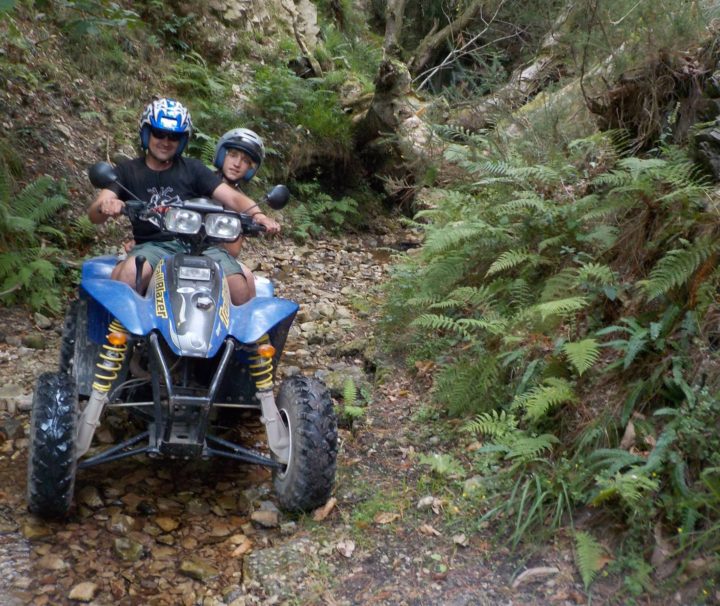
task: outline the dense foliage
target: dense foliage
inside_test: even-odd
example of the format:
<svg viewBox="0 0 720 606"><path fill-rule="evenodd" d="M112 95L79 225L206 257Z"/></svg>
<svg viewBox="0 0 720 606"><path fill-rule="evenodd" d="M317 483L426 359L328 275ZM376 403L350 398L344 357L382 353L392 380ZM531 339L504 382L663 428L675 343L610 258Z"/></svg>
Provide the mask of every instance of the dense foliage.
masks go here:
<svg viewBox="0 0 720 606"><path fill-rule="evenodd" d="M579 574L589 589L599 573L616 573L622 584L621 600L699 577L698 602L720 570L720 462L718 447L720 314L716 300L719 285L718 193L692 162L687 144L708 65L717 64L716 3L709 0L540 2L433 1L406 4L398 57L411 63L418 48L431 48L411 77L430 97L407 106L445 124L458 105L490 107L481 131L440 125L434 130L443 158L423 158L423 170L396 178L419 199L409 226L425 237L396 267L383 312L388 346L425 380L430 376L437 409L461 420L465 438L476 442L473 452L422 453L417 462L448 478L472 477L456 494L465 501L465 525L475 529L490 521L514 547L530 547L555 532L574 547ZM107 140L87 153L94 159L112 149L135 149L138 106L155 93L178 95L192 110L197 131L188 152L209 162L219 133L241 124L262 132L269 157L254 185L289 180L299 204L286 210L294 236L303 240L361 224L374 195L356 177L373 164L373 150L359 149L352 104L371 94L386 50L381 47L387 3L367 2L369 15L359 15L350 1L317 1L323 40L311 57L320 68L307 77L295 37L284 33L272 45L248 35L231 49L204 36L194 12L171 10L160 0L122 2L26 0L0 3L0 68L8 99L72 100L56 113L86 129L107 133ZM44 167L25 175L16 150L28 157L52 141L43 125L23 124L0 138L0 298L57 310L57 281L69 272L64 248L87 236L81 208L68 206L64 188L43 176ZM484 9L465 27L430 45L432 34L475 6ZM519 95L506 94L527 66L539 81ZM350 417L356 395L350 384L345 397ZM586 108L601 117L599 130Z"/></svg>
<svg viewBox="0 0 720 606"><path fill-rule="evenodd" d="M699 58L717 47L716 37L704 28L718 9L711 3L641 3L617 1L573 5L562 17L557 41L573 51L560 63L583 84L535 102L490 130L472 133L459 128L437 128L446 145L443 169L455 177L426 192L410 226L424 234L424 245L400 262L387 289L385 328L388 349L403 355L422 381L431 368L434 402L451 416L461 417L467 438L479 440L471 451L454 454L465 462L455 478L471 478L457 486L480 527L490 523L514 547L532 548L541 538L572 537L578 571L589 589L600 571L617 574L620 603L696 579L697 602L711 601L720 567L716 554L720 544L719 375L717 191L692 160L692 149L676 146L684 109L678 99L702 96L702 71L687 83L671 57L693 43ZM594 112L614 118L600 123L623 128L598 132L573 102L580 94Z"/></svg>

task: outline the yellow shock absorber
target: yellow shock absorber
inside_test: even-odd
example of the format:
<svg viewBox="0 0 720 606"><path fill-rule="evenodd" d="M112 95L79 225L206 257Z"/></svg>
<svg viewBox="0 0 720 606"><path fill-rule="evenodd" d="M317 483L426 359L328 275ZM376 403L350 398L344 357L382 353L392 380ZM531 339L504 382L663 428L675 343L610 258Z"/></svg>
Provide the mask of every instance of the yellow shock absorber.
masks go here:
<svg viewBox="0 0 720 606"><path fill-rule="evenodd" d="M93 389L101 393L106 393L109 391L113 381L117 378L125 357L127 350L127 338L128 332L119 321L113 319L109 326L106 340L99 355L99 360L96 365L95 380L92 385Z"/></svg>
<svg viewBox="0 0 720 606"><path fill-rule="evenodd" d="M257 346L256 353L250 357L250 375L254 380L258 391L271 389L273 385L273 369L272 358L275 352L275 348L270 344L268 335L264 334L257 342Z"/></svg>

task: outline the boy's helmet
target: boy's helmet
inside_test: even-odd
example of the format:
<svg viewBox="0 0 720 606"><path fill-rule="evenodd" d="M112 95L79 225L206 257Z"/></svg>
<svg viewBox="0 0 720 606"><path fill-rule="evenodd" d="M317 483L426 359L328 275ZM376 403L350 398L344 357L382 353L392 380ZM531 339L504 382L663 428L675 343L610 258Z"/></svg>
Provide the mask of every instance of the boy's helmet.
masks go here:
<svg viewBox="0 0 720 606"><path fill-rule="evenodd" d="M221 170L226 156L227 149L238 149L248 154L255 164L254 168L249 169L243 178L244 181L250 181L261 165L265 155L265 148L262 140L254 131L244 128L237 128L229 131L220 137L216 145L215 153L213 161L214 166Z"/></svg>
<svg viewBox="0 0 720 606"><path fill-rule="evenodd" d="M139 131L142 148L146 151L149 144L150 132L152 128L182 134L176 154L179 156L185 149L192 131L192 123L189 111L179 102L170 98L160 98L147 105L140 119Z"/></svg>

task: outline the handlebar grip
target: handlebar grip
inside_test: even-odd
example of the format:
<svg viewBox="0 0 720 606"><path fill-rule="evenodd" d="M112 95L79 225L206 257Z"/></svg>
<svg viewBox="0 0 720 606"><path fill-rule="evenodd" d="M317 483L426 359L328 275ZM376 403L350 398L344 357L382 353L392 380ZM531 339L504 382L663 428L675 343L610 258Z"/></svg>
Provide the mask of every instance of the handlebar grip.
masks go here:
<svg viewBox="0 0 720 606"><path fill-rule="evenodd" d="M244 226L244 233L247 235L259 234L266 231L266 226L256 223L250 223Z"/></svg>

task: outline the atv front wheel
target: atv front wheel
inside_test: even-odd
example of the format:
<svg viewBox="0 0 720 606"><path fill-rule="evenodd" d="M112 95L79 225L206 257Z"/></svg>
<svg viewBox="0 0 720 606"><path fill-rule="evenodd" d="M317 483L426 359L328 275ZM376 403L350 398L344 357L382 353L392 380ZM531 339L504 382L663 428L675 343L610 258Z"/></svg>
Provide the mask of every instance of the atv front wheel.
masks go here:
<svg viewBox="0 0 720 606"><path fill-rule="evenodd" d="M43 373L38 379L32 404L27 481L27 494L28 510L44 518L56 518L65 516L70 508L73 495L77 464L75 439L78 414L78 397L74 379L68 373Z"/></svg>
<svg viewBox="0 0 720 606"><path fill-rule="evenodd" d="M75 300L70 303L66 313L61 340L59 362L59 368L60 372L70 374L75 353L77 318L79 307L79 301Z"/></svg>
<svg viewBox="0 0 720 606"><path fill-rule="evenodd" d="M306 511L323 505L330 496L334 483L337 453L337 422L329 392L320 381L301 376L292 376L281 383L277 400L280 416L288 429L290 437L289 460L284 470L274 470L274 486L281 508L290 511Z"/></svg>

